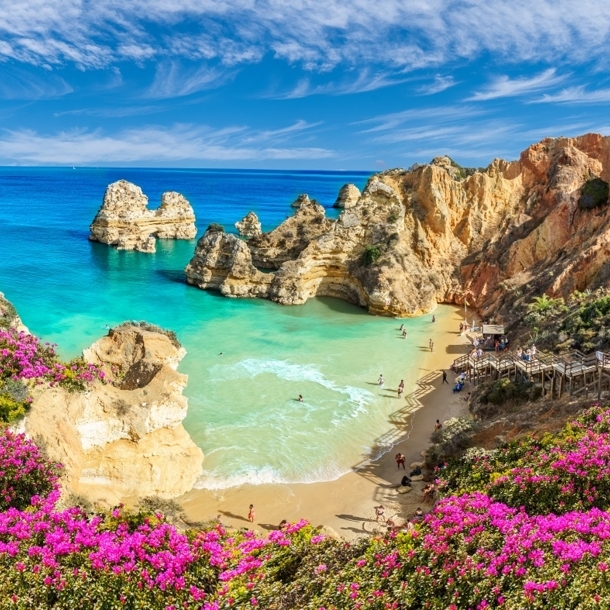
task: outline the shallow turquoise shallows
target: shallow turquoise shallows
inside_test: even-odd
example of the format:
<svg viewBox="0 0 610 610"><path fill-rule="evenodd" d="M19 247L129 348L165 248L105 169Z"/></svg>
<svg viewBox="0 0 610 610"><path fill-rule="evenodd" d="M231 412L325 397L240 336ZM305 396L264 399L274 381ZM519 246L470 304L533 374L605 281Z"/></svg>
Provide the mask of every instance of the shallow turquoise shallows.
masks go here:
<svg viewBox="0 0 610 610"><path fill-rule="evenodd" d="M407 341L401 339L396 320L371 317L360 309L334 299L315 299L303 306L282 307L266 301L229 299L185 285L183 271L194 250L195 242L158 241L156 255L120 251L87 241L88 227L100 205L106 184L123 177L141 186L155 208L163 191L178 190L193 204L200 234L212 220L233 231L232 223L254 209L268 230L292 213L290 202L303 191L330 208L341 185L350 181L363 188L369 174L177 170L0 168L0 288L15 305L30 330L44 339L59 344L62 355L72 357L106 332L104 328L130 319L150 321L175 331L188 352L179 369L188 375L189 413L184 425L206 456L199 487L220 488L248 482L308 482L335 479L372 452L376 440L387 429L389 416L406 403L375 383L382 372L392 389L404 378L408 393L419 373L418 362L431 330L429 317L404 321L409 334Z"/></svg>

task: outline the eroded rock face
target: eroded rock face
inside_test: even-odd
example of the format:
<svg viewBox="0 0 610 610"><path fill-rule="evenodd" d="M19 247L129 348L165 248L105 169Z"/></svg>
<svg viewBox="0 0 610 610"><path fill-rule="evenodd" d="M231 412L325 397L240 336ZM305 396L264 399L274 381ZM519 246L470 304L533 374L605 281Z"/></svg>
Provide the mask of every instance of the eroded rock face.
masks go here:
<svg viewBox="0 0 610 610"><path fill-rule="evenodd" d="M192 239L196 236L195 217L194 212L188 201L181 194L174 192L163 193L160 207L156 210L148 210L148 199L139 187L124 180L120 180L107 186L102 205L90 227L90 240L108 244L124 250L137 250L143 252L155 252L155 238L170 239Z"/></svg>
<svg viewBox="0 0 610 610"><path fill-rule="evenodd" d="M242 220L235 223L235 227L241 236L248 238L252 237L256 237L262 234L261 224L257 216L254 212L249 212Z"/></svg>
<svg viewBox="0 0 610 610"><path fill-rule="evenodd" d="M317 204L318 202L314 199L309 198L308 194L304 193L298 195L296 199L292 202L291 207L295 208L299 208L303 205L309 205L313 203Z"/></svg>
<svg viewBox="0 0 610 610"><path fill-rule="evenodd" d="M64 464L64 488L112 504L127 498L154 495L166 498L176 497L191 489L202 468L203 455L181 424L187 412L187 400L182 394L188 378L175 370L185 351L169 335L128 324L112 330L82 353L86 360L103 367L114 384L96 383L87 393L71 393L58 387L37 390L25 424L26 432L34 438L44 440L50 458Z"/></svg>
<svg viewBox="0 0 610 610"><path fill-rule="evenodd" d="M610 183L610 139L592 133L576 138L547 139L526 149L517 162L495 160L483 171L461 168L447 157L436 157L431 164L415 166L409 170L394 169L371 177L357 201L334 222L323 217L323 208L302 202L296 213L275 229L245 243L227 236L202 238L186 271L189 282L200 287L218 289L228 296L260 296L285 304L299 304L316 295L336 296L367 308L371 313L396 316L417 315L431 309L438 302L462 303L466 295L469 302L487 312L498 311L508 287L565 295L573 290L610 284L610 205L606 203L587 210L578 206L583 185L594 176Z"/></svg>
<svg viewBox="0 0 610 610"><path fill-rule="evenodd" d="M23 330L27 332L27 328L23 325L15 308L10 301L5 298L4 294L0 292L0 329L14 328L18 330Z"/></svg>
<svg viewBox="0 0 610 610"><path fill-rule="evenodd" d="M341 187L333 207L338 208L350 208L355 206L361 195L360 191L353 183L349 183Z"/></svg>

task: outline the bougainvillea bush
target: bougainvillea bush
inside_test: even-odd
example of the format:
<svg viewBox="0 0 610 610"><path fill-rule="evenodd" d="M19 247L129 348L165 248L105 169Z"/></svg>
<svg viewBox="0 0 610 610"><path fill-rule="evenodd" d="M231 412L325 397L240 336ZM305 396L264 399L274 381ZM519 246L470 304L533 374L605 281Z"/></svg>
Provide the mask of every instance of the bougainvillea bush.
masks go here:
<svg viewBox="0 0 610 610"><path fill-rule="evenodd" d="M81 358L74 359L68 363L61 362L53 346L47 343L43 343L35 336L12 328L0 329L0 422L9 423L24 415L31 400L26 393L28 385L40 385L46 383L52 385L59 385L70 390L84 390L88 384L97 379L104 380L104 374L100 367L87 363Z"/></svg>
<svg viewBox="0 0 610 610"><path fill-rule="evenodd" d="M594 406L575 421L570 423L557 435L546 434L538 438L533 435L513 442L500 449L489 452L474 452L463 459L455 461L442 475L445 493L462 493L470 491L484 491L493 498L514 507L525 507L528 512L543 514L583 510L595 507L605 510L610 509L610 410Z"/></svg>
<svg viewBox="0 0 610 610"><path fill-rule="evenodd" d="M199 531L180 532L159 514L120 509L91 515L78 508L58 509L57 467L44 461L31 441L7 431L0 431L0 484L3 490L0 517L0 608L37 609L196 609L213 610L262 608L268 610L362 610L527 608L586 609L610 607L610 516L606 491L610 482L610 453L606 449L610 430L610 411L596 406L557 435L527 438L492 453L480 451L441 470L445 495L422 521L402 530L350 543L326 537L304 520L261 537L250 531L227 530L218 524Z"/></svg>

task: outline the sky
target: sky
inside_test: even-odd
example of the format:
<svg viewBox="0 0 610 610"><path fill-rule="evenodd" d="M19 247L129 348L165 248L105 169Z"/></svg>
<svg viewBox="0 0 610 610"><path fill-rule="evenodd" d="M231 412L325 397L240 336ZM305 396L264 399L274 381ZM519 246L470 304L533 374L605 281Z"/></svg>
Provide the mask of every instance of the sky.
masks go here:
<svg viewBox="0 0 610 610"><path fill-rule="evenodd" d="M545 137L573 136L593 131L610 136L610 2L601 0L230 0L0 0L0 165L121 166L351 170L378 170L424 162L445 153L464 166L487 166L495 156L514 160L525 147Z"/></svg>

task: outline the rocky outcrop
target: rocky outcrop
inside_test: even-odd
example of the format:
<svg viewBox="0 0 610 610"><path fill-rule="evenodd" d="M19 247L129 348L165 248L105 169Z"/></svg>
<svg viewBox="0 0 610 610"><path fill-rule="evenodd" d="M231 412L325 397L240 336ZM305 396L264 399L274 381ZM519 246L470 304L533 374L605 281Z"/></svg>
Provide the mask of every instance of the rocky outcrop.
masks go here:
<svg viewBox="0 0 610 610"><path fill-rule="evenodd" d="M126 324L111 330L82 354L86 360L102 367L113 383L96 382L90 391L78 394L58 387L37 388L25 424L25 431L36 440L43 443L50 458L64 464L64 487L70 491L112 504L130 497L157 496L167 498L176 497L191 489L202 468L203 455L181 424L187 413L187 400L182 394L188 378L175 370L185 353L172 335L153 328L140 325Z"/></svg>
<svg viewBox="0 0 610 610"><path fill-rule="evenodd" d="M16 310L12 303L5 298L4 294L0 292L0 329L14 328L18 330L23 330L28 331L22 323Z"/></svg>
<svg viewBox="0 0 610 610"><path fill-rule="evenodd" d="M308 194L304 193L298 195L296 199L292 202L291 207L295 208L299 208L303 205L309 205L312 203L318 203L317 200L309 198Z"/></svg>
<svg viewBox="0 0 610 610"><path fill-rule="evenodd" d="M235 223L235 227L241 236L248 238L261 236L262 232L261 224L257 216L254 212L249 212L242 220Z"/></svg>
<svg viewBox="0 0 610 610"><path fill-rule="evenodd" d="M155 210L148 210L148 199L139 187L124 180L120 180L107 186L102 205L90 227L90 240L112 245L123 250L137 250L143 252L155 252L155 238L168 239L192 239L196 236L195 217L194 212L188 201L181 194L174 192L163 193L160 207Z"/></svg>
<svg viewBox="0 0 610 610"><path fill-rule="evenodd" d="M333 206L335 208L350 208L355 206L361 195L360 191L353 183L346 183L340 190Z"/></svg>
<svg viewBox="0 0 610 610"><path fill-rule="evenodd" d="M334 221L326 219L320 206L301 204L296 213L275 229L245 243L227 236L203 236L186 271L188 282L203 288L216 288L228 296L260 296L285 304L299 304L316 295L336 296L367 308L371 313L397 316L416 315L429 310L439 302L462 303L464 298L487 313L500 311L519 295L544 292L554 295L567 295L571 290L610 284L610 206L604 198L604 182L610 182L610 138L589 134L576 138L547 139L526 149L518 161L508 162L496 159L484 170L462 168L447 157L436 157L431 164L415 166L408 170L394 169L371 177L358 200Z"/></svg>

